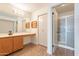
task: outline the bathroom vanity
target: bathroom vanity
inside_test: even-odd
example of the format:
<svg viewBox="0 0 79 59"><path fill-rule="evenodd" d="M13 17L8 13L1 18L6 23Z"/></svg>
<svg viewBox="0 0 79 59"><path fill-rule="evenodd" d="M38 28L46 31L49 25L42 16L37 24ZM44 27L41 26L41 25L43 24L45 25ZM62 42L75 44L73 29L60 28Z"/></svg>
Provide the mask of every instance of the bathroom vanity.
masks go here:
<svg viewBox="0 0 79 59"><path fill-rule="evenodd" d="M23 37L26 36L35 36L35 33L14 33L13 35L1 34L0 35L0 56L3 55L7 55L18 50L23 48Z"/></svg>

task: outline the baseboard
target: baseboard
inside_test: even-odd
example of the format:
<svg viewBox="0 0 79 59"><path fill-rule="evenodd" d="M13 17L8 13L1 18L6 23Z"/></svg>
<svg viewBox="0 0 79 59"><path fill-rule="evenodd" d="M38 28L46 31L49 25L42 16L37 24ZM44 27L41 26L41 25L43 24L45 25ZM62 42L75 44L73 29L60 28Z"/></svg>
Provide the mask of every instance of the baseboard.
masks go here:
<svg viewBox="0 0 79 59"><path fill-rule="evenodd" d="M41 44L31 43L32 44L41 46L46 48L48 47Z"/></svg>
<svg viewBox="0 0 79 59"><path fill-rule="evenodd" d="M48 47L40 44L37 44L38 45L46 48Z"/></svg>
<svg viewBox="0 0 79 59"><path fill-rule="evenodd" d="M36 45L36 44L29 42L31 43L25 44L23 45L25 46L31 44Z"/></svg>
<svg viewBox="0 0 79 59"><path fill-rule="evenodd" d="M29 44L25 44L24 46L30 44L41 46L46 48L48 47L40 44L31 43L27 43Z"/></svg>

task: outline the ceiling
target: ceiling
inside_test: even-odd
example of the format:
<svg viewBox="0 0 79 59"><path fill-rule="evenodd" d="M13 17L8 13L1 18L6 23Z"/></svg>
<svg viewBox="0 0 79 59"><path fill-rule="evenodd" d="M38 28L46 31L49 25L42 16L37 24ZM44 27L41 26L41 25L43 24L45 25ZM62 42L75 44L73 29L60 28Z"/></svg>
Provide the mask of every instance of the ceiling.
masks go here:
<svg viewBox="0 0 79 59"><path fill-rule="evenodd" d="M75 10L74 9L74 4L73 3L71 4L62 4L59 6L55 7L57 12L60 13L71 11Z"/></svg>
<svg viewBox="0 0 79 59"><path fill-rule="evenodd" d="M0 12L8 13L8 14L12 14L12 15L18 15L18 13L21 13L22 14L22 13L24 14L27 16L26 14L28 14L31 13L42 8L48 8L48 5L49 5L48 3L0 3ZM17 9L17 10L16 10ZM16 12L15 11L16 11ZM21 15L20 16L21 16Z"/></svg>
<svg viewBox="0 0 79 59"><path fill-rule="evenodd" d="M0 3L0 13L2 13L2 12L10 14L16 16L14 15L18 16L30 16L32 12L33 12L42 8L46 8L44 9L48 8L49 5L53 5L53 6L57 4L53 3ZM19 13L19 14L18 15L18 13ZM22 15L22 14L23 14L24 15Z"/></svg>
<svg viewBox="0 0 79 59"><path fill-rule="evenodd" d="M17 4L10 4L13 6L17 8L25 11L32 12L37 10L41 8L48 8L49 3L21 3Z"/></svg>

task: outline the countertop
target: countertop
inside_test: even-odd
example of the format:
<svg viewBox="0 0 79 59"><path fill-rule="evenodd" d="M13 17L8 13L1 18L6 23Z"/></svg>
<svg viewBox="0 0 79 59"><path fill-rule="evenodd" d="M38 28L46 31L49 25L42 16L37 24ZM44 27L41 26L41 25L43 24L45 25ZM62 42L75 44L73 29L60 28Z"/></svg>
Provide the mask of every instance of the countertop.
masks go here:
<svg viewBox="0 0 79 59"><path fill-rule="evenodd" d="M10 37L19 36L27 36L30 35L28 36L33 35L37 35L34 33L14 33L11 35L6 34L4 33L5 34L0 34L0 38Z"/></svg>

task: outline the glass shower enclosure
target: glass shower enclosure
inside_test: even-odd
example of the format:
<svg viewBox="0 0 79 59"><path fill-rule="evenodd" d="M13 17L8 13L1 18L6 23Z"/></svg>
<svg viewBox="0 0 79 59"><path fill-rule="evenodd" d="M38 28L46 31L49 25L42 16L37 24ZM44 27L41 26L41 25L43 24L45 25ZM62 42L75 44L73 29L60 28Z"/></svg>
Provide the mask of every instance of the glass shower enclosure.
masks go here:
<svg viewBox="0 0 79 59"><path fill-rule="evenodd" d="M67 4L62 4L53 8L54 15L53 15L53 46L54 46L54 52L55 54L61 53L59 55L65 55L65 56L74 55L74 4L69 3L69 4L67 3ZM60 52L57 52L58 51L57 49L59 49ZM56 50L57 50L57 51ZM55 51L56 51L56 52ZM63 52L62 52L63 51Z"/></svg>

